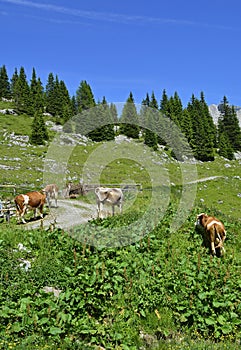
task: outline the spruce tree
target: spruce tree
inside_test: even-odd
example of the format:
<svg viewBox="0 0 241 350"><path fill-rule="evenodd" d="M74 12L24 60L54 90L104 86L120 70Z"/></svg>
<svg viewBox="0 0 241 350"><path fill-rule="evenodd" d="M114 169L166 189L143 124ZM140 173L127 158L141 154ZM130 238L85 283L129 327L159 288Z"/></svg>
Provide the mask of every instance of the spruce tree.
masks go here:
<svg viewBox="0 0 241 350"><path fill-rule="evenodd" d="M11 97L10 83L9 80L7 72L6 67L4 64L1 68L0 66L0 99L3 98L10 99Z"/></svg>
<svg viewBox="0 0 241 350"><path fill-rule="evenodd" d="M228 137L225 131L223 131L219 133L218 138L218 145L219 149L218 151L219 155L230 160L232 160L234 157L234 151L231 145Z"/></svg>
<svg viewBox="0 0 241 350"><path fill-rule="evenodd" d="M116 106L114 103L110 103L109 109L110 108L111 117L113 121L114 124L118 124L119 120L118 118L118 114Z"/></svg>
<svg viewBox="0 0 241 350"><path fill-rule="evenodd" d="M46 111L54 116L55 115L55 111L54 107L55 103L55 97L54 93L55 85L55 81L53 73L49 73L45 90L45 95Z"/></svg>
<svg viewBox="0 0 241 350"><path fill-rule="evenodd" d="M187 110L190 116L192 124L192 139L190 142L190 144L193 149L194 155L198 160L205 161L210 161L214 160L214 147L213 140L210 136L209 132L210 128L209 124L210 122L209 117L207 114L206 108L203 107L203 101L198 100L193 94L191 101L187 106Z"/></svg>
<svg viewBox="0 0 241 350"><path fill-rule="evenodd" d="M18 80L18 72L16 67L15 70L10 82L11 97L12 96L15 102L16 99L15 97L16 95L16 83Z"/></svg>
<svg viewBox="0 0 241 350"><path fill-rule="evenodd" d="M123 108L120 120L120 133L132 138L137 139L139 138L139 129L140 131L137 112L133 96L131 91L130 94Z"/></svg>
<svg viewBox="0 0 241 350"><path fill-rule="evenodd" d="M47 130L43 117L42 113L41 113L38 111L36 111L34 115L34 119L32 123L31 131L30 142L35 145L42 145L49 139Z"/></svg>
<svg viewBox="0 0 241 350"><path fill-rule="evenodd" d="M30 95L29 97L30 101L29 114L33 116L34 116L35 111L39 111L43 113L44 109L44 92L40 78L37 79L36 72L34 68L33 68L31 81L30 82Z"/></svg>
<svg viewBox="0 0 241 350"><path fill-rule="evenodd" d="M17 110L21 113L29 113L30 107L30 103L29 96L30 90L24 68L22 66L19 73L18 78L14 85L14 92L13 96L14 100Z"/></svg>
<svg viewBox="0 0 241 350"><path fill-rule="evenodd" d="M91 108L95 107L96 103L95 104L94 96L91 89L90 85L84 80L85 81L81 81L76 93L76 101L78 112L83 112L81 111L87 110Z"/></svg>
<svg viewBox="0 0 241 350"><path fill-rule="evenodd" d="M110 109L105 99L105 97L100 104L99 102L98 105L94 108L93 108L86 112L88 113L88 117L95 121L95 126L94 130L92 130L86 135L89 137L94 141L98 142L103 141L108 141L113 140L115 135L114 130L114 123Z"/></svg>
<svg viewBox="0 0 241 350"><path fill-rule="evenodd" d="M234 106L230 106L226 97L225 95L224 97L220 107L221 111L221 115L218 121L218 130L219 134L223 132L225 132L229 140L229 142L231 146L234 151L241 151L241 132L237 115L235 111Z"/></svg>
<svg viewBox="0 0 241 350"><path fill-rule="evenodd" d="M158 138L157 133L159 120L156 117L158 109L158 103L155 97L154 91L153 93L152 91L151 98L148 102L149 97L148 94L145 101L144 99L144 104L148 104L149 106L148 107L144 109L144 123L145 127L144 132L144 143L155 150L157 150L158 140Z"/></svg>

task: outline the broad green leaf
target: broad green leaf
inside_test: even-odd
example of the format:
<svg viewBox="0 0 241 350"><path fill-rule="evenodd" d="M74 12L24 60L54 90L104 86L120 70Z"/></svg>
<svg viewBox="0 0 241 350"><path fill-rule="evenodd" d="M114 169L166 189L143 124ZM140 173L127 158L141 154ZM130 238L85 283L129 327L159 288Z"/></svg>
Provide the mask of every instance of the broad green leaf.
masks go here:
<svg viewBox="0 0 241 350"><path fill-rule="evenodd" d="M216 320L211 317L205 319L205 323L208 325L214 325L216 322Z"/></svg>
<svg viewBox="0 0 241 350"><path fill-rule="evenodd" d="M49 331L50 334L54 335L61 334L63 332L60 328L56 327L51 327Z"/></svg>

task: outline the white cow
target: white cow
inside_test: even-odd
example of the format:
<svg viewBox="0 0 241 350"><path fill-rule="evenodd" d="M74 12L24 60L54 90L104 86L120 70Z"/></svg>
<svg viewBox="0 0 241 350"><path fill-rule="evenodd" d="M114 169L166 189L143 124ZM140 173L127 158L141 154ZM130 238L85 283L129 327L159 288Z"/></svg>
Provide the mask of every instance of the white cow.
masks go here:
<svg viewBox="0 0 241 350"><path fill-rule="evenodd" d="M51 206L51 199L54 199L55 201L55 207L57 207L58 191L58 186L55 184L49 184L41 191L46 194L46 198L48 205L49 209Z"/></svg>
<svg viewBox="0 0 241 350"><path fill-rule="evenodd" d="M122 213L122 203L124 198L122 190L118 188L97 187L95 190L97 205L97 210L98 218L100 218L101 214L101 206L103 210L103 208L104 204L111 205L112 209L112 215L114 215L114 207L117 206L119 207L120 213Z"/></svg>

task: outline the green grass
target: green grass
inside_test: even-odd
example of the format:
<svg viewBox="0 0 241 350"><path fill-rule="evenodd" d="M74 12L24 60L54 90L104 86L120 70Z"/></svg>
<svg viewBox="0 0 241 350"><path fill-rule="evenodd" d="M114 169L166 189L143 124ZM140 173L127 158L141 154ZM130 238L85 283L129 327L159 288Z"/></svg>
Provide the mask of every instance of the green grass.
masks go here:
<svg viewBox="0 0 241 350"><path fill-rule="evenodd" d="M90 143L73 148L67 167L68 175L77 182L84 175L84 180L112 184L141 183L144 191L137 193L131 192L126 194L123 215L103 220L96 220L79 227L77 232L34 230L27 231L12 220L10 225L4 222L0 223L0 274L1 278L0 297L0 349L97 349L100 345L106 349L164 349L207 350L236 349L240 347L241 332L240 265L241 257L240 212L241 170L239 161L228 161L219 157L213 162L201 163L189 166L172 160L158 165L162 155L149 153L144 146L140 152L135 150L128 156L124 154L116 159L109 158L108 145ZM43 164L49 146L34 146L8 145L8 141L2 138L5 131L23 135L31 129L31 118L9 116L9 120L1 116L0 121L1 158L0 164L14 168L6 170L0 167L1 183L17 184L17 190L42 188L43 178ZM228 234L225 244L226 254L223 259L210 258L206 250L201 247L201 238L194 230L195 215L203 211L218 216L225 224ZM221 176L216 179L189 185L191 207L182 202L181 214L185 212L185 221L173 233L170 229L182 197L182 184L186 181L195 180L195 169L198 179L214 176ZM43 292L42 288L46 285L61 289L60 299ZM19 268L20 258L31 261L32 268L27 272ZM87 244L90 237L102 243L102 247L93 247ZM126 246L104 248L110 243L121 242ZM151 220L161 217L153 229L148 231ZM94 202L93 192L83 198L88 202ZM18 251L17 247L20 242L30 251ZM5 196L13 197L12 192L6 192ZM155 167L148 159L154 158Z"/></svg>
<svg viewBox="0 0 241 350"><path fill-rule="evenodd" d="M184 225L174 234L170 234L169 228L174 208L170 206L164 218L154 230L134 244L116 248L97 248L87 245L61 230L51 231L38 230L28 231L14 225L2 224L0 228L0 244L1 280L0 299L2 307L0 311L0 337L4 348L29 349L84 349L96 349L98 344L108 349L138 349L142 346L146 348L165 349L237 349L241 338L240 313L240 291L241 281L239 275L241 254L240 233L241 225L232 220L227 223L231 235L227 239L225 257L221 259L211 258L201 246L201 238L194 231L194 221L196 213L203 208L197 208L191 212ZM136 214L130 211L124 215L89 224L103 229L118 227L136 220ZM59 299L42 291L43 286L51 286L62 290ZM21 257L31 262L31 270L26 272L19 267ZM21 242L27 249L20 252L17 247ZM89 231L88 225L81 228L82 234ZM220 219L226 220L221 214Z"/></svg>

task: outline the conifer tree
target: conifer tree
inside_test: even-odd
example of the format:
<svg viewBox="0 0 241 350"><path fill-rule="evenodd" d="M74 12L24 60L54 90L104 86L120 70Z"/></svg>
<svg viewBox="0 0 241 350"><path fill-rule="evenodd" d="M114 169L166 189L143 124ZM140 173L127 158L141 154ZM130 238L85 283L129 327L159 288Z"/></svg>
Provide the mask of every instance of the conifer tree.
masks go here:
<svg viewBox="0 0 241 350"><path fill-rule="evenodd" d="M228 137L225 131L224 130L220 132L218 136L218 145L219 149L218 151L219 155L230 160L232 160L234 157L234 151L231 145Z"/></svg>
<svg viewBox="0 0 241 350"><path fill-rule="evenodd" d="M225 132L229 140L229 142L234 152L237 151L241 151L241 132L237 115L235 111L234 106L230 106L226 97L225 95L224 97L220 107L221 111L221 115L218 121L218 130L219 134Z"/></svg>
<svg viewBox="0 0 241 350"><path fill-rule="evenodd" d="M155 150L157 150L158 141L158 137L157 134L158 128L159 118L157 118L158 112L158 103L155 97L154 91L153 93L152 91L151 98L149 101L149 96L148 94L145 101L144 99L144 103L147 107L148 108L144 108L144 123L145 127L144 132L144 143Z"/></svg>
<svg viewBox="0 0 241 350"><path fill-rule="evenodd" d="M96 103L95 104L94 96L91 89L90 85L84 80L85 81L81 81L76 93L76 101L78 112L83 112L81 111L87 110L91 108L95 107Z"/></svg>
<svg viewBox="0 0 241 350"><path fill-rule="evenodd" d="M71 110L72 116L76 115L77 113L77 105L75 96L72 96L71 101Z"/></svg>
<svg viewBox="0 0 241 350"><path fill-rule="evenodd" d="M116 106L114 103L110 103L110 109L111 117L112 119L114 124L118 124L119 120L118 119L118 114Z"/></svg>
<svg viewBox="0 0 241 350"><path fill-rule="evenodd" d="M216 145L217 133L217 129L215 125L212 117L209 111L209 109L204 96L204 92L201 92L200 96L200 100L201 106L203 110L203 114L205 115L207 128L207 132L209 137L213 144L213 148L214 146L216 149L217 143Z"/></svg>
<svg viewBox="0 0 241 350"><path fill-rule="evenodd" d="M18 77L14 85L14 94L13 96L17 110L22 113L28 113L30 108L30 104L29 95L30 90L24 68L22 67L21 66L20 71Z"/></svg>
<svg viewBox="0 0 241 350"><path fill-rule="evenodd" d="M139 125L137 112L132 92L130 92L129 96L123 108L120 120L120 133L121 133L129 137L137 139L139 138Z"/></svg>
<svg viewBox="0 0 241 350"><path fill-rule="evenodd" d="M1 68L0 66L0 99L3 98L10 99L11 97L10 83L9 80L7 72L6 67L4 64Z"/></svg>
<svg viewBox="0 0 241 350"><path fill-rule="evenodd" d="M42 113L41 113L38 111L36 111L34 115L34 119L32 123L32 127L31 131L30 142L35 145L41 145L45 143L48 139L49 138L48 135L47 129L44 121Z"/></svg>
<svg viewBox="0 0 241 350"><path fill-rule="evenodd" d="M90 118L95 121L95 129L90 132L86 135L89 137L94 141L98 142L103 141L108 141L113 140L115 136L114 129L114 123L110 109L105 98L103 98L102 102L98 103L96 107L91 109L86 112L89 114L89 118Z"/></svg>
<svg viewBox="0 0 241 350"><path fill-rule="evenodd" d="M16 93L16 83L18 79L18 72L16 67L15 70L10 82L10 87L12 98L13 96L14 102L16 99L15 97Z"/></svg>
<svg viewBox="0 0 241 350"><path fill-rule="evenodd" d="M40 78L37 79L36 72L34 68L33 68L31 81L30 82L30 93L29 97L30 103L29 101L30 106L29 109L29 114L33 116L34 116L35 111L38 111L43 113L44 109L44 93L42 85Z"/></svg>
<svg viewBox="0 0 241 350"><path fill-rule="evenodd" d="M55 86L55 81L53 73L49 73L45 90L45 94L46 112L47 112L53 115L55 115L55 111L54 107L55 103L55 96L54 92Z"/></svg>
<svg viewBox="0 0 241 350"><path fill-rule="evenodd" d="M213 140L210 136L209 131L210 127L209 126L209 117L207 117L206 110L203 106L203 101L198 100L193 94L191 101L187 106L187 110L190 116L192 124L192 139L190 144L193 149L194 155L198 160L205 161L210 161L214 160L214 147Z"/></svg>

